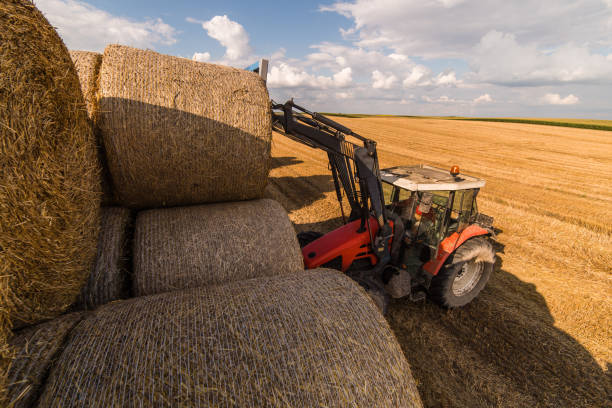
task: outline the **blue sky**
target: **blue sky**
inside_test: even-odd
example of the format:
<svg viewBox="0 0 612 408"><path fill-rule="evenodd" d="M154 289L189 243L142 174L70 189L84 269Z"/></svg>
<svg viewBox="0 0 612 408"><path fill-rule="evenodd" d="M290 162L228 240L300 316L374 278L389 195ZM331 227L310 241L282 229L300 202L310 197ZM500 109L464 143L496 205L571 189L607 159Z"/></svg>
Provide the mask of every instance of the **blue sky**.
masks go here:
<svg viewBox="0 0 612 408"><path fill-rule="evenodd" d="M305 2L201 1L122 0L34 0L36 4L57 29L69 48L102 51L107 43L119 43L198 60L242 67L262 57L272 60L268 85L272 97L281 100L291 97L314 110L324 111L430 115L612 118L612 0L541 0L537 2L522 0L490 0L486 2L471 0L369 0Z"/></svg>

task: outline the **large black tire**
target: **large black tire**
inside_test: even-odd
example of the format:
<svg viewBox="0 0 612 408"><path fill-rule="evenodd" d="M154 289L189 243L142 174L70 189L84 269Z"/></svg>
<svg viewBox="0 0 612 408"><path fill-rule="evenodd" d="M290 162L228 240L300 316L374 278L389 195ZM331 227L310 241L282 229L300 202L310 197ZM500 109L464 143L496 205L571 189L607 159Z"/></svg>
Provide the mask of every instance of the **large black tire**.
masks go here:
<svg viewBox="0 0 612 408"><path fill-rule="evenodd" d="M446 308L462 307L472 301L486 285L493 270L495 259L495 253L490 242L484 238L479 237L470 239L461 245L449 258L436 276L432 279L428 294L431 300Z"/></svg>
<svg viewBox="0 0 612 408"><path fill-rule="evenodd" d="M323 236L323 234L315 231L305 231L297 234L298 239L300 246L300 248L302 248L314 241Z"/></svg>

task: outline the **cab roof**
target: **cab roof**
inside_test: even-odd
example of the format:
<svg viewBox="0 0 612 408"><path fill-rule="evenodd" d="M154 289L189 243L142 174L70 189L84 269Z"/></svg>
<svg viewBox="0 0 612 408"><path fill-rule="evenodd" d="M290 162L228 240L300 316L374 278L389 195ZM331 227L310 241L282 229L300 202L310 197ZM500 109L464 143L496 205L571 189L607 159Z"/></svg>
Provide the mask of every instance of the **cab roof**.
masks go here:
<svg viewBox="0 0 612 408"><path fill-rule="evenodd" d="M401 166L380 170L382 180L398 187L412 191L430 191L453 190L463 190L467 189L480 188L485 185L485 180L464 174L459 174L454 178L449 171L422 164L413 166Z"/></svg>

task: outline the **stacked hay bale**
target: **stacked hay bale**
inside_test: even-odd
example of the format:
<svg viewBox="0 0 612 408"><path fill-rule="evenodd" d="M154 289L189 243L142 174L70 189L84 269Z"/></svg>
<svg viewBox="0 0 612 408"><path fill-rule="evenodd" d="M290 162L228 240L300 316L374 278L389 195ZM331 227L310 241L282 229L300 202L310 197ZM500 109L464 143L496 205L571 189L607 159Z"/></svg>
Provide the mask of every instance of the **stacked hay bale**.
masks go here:
<svg viewBox="0 0 612 408"><path fill-rule="evenodd" d="M112 44L104 51L99 80L99 127L102 133L110 172L118 204L132 208L143 208L184 205L261 198L267 181L270 157L271 125L268 93L263 80L256 74L242 70L179 58Z"/></svg>
<svg viewBox="0 0 612 408"><path fill-rule="evenodd" d="M15 408L32 406L38 397L43 383L56 359L60 355L64 342L70 331L85 315L84 313L71 313L41 324L20 330L10 341L11 346L17 351L9 372L8 384L9 388L7 405Z"/></svg>
<svg viewBox="0 0 612 408"><path fill-rule="evenodd" d="M362 289L341 273L328 270L310 270L283 276L267 277L145 297L109 304L98 309L74 329L58 362L52 370L39 401L41 406L72 406L84 400L91 407L126 406L166 406L315 407L421 407L417 390L408 365L387 323Z"/></svg>
<svg viewBox="0 0 612 408"><path fill-rule="evenodd" d="M113 197L112 182L106 163L106 157L100 132L97 126L99 111L98 84L100 67L102 62L102 55L96 52L82 51L70 51L70 55L75 66L86 104L87 112L92 124L98 147L98 156L102 166L102 188L103 192L102 205L107 206L111 206L116 201Z"/></svg>
<svg viewBox="0 0 612 408"><path fill-rule="evenodd" d="M94 136L91 130L77 76L67 49L53 28L31 2L23 0L0 1L0 169L0 299L0 349L2 356L1 376L6 374L11 354L7 341L12 326L35 323L58 315L74 302L93 263L99 224L100 183Z"/></svg>
<svg viewBox="0 0 612 408"><path fill-rule="evenodd" d="M303 269L303 260L294 229L286 213L279 203L268 199L143 211L138 214L135 228L133 289L135 296L140 296L252 278L262 276L289 274Z"/></svg>
<svg viewBox="0 0 612 408"><path fill-rule="evenodd" d="M92 309L115 300L124 299L129 296L129 284L128 280L129 268L129 252L128 243L131 219L129 209L117 207L103 207L101 213L101 229L98 241L98 246L95 264L83 289L77 305L86 309Z"/></svg>
<svg viewBox="0 0 612 408"><path fill-rule="evenodd" d="M78 51L70 50L70 56L76 69L84 98L88 115L95 122L99 111L97 90L98 92L98 82L99 72L102 61L102 55L96 52L84 51Z"/></svg>

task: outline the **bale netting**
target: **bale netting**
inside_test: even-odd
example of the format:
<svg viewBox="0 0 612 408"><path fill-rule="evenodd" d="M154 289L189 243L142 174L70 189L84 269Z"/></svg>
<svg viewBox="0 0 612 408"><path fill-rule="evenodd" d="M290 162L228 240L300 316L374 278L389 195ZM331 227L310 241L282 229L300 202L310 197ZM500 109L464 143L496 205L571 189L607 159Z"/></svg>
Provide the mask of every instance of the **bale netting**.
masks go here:
<svg viewBox="0 0 612 408"><path fill-rule="evenodd" d="M285 210L275 201L267 199L152 210L140 212L135 222L133 291L136 296L140 296L257 277L292 273L303 269L303 260L295 232Z"/></svg>
<svg viewBox="0 0 612 408"><path fill-rule="evenodd" d="M85 400L90 407L131 406L258 407L421 407L420 399L408 364L389 326L362 288L339 272L321 269L300 272L290 275L261 278L132 299L103 306L75 327L61 356L51 372L40 400L40 406L74 407Z"/></svg>
<svg viewBox="0 0 612 408"><path fill-rule="evenodd" d="M118 204L132 208L146 208L261 198L267 181L270 160L271 122L268 94L263 80L255 73L223 66L197 62L118 45L110 45L105 49L100 74L100 126Z"/></svg>
<svg viewBox="0 0 612 408"><path fill-rule="evenodd" d="M2 357L11 357L6 341L10 327L34 323L57 316L75 301L94 260L99 226L100 178L94 137L88 120L77 76L67 49L54 29L29 0L5 0L0 3L0 289L0 347ZM2 373L8 362L3 358Z"/></svg>
<svg viewBox="0 0 612 408"><path fill-rule="evenodd" d="M103 190L102 204L106 206L113 205L114 202L112 185L110 175L106 163L106 156L100 134L99 130L97 126L99 110L98 85L99 73L102 60L102 55L96 52L71 50L69 52L76 69L81 87L85 100L88 115L92 123L93 129L96 136L96 142L98 146L98 153L99 159L102 165L102 192Z"/></svg>
<svg viewBox="0 0 612 408"><path fill-rule="evenodd" d="M83 312L64 315L44 323L23 329L16 333L10 342L16 351L15 357L9 371L7 405L14 408L33 406L39 395L41 386L48 374L50 368L59 354L70 331L85 315Z"/></svg>
<svg viewBox="0 0 612 408"><path fill-rule="evenodd" d="M77 305L87 309L92 309L115 300L124 299L129 296L129 250L128 245L130 221L130 211L124 208L116 207L103 207L101 214L101 229L99 237L97 254L95 264L83 289Z"/></svg>

